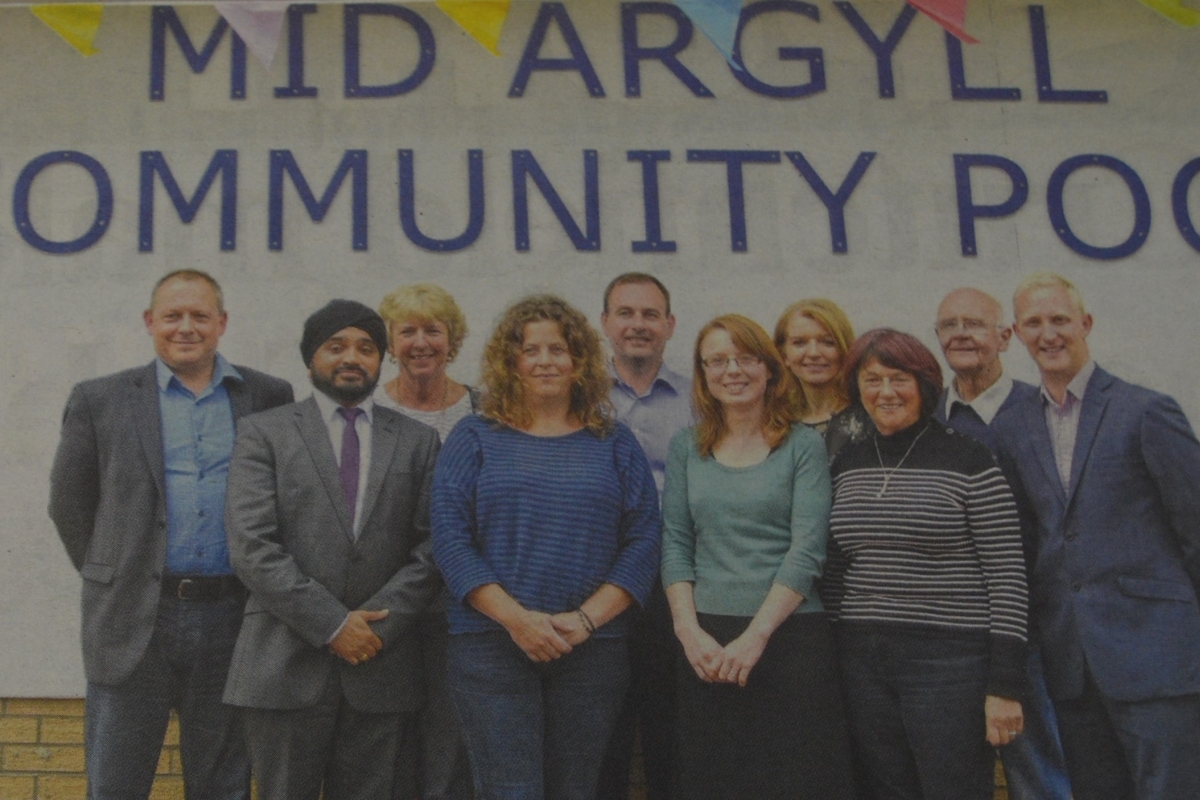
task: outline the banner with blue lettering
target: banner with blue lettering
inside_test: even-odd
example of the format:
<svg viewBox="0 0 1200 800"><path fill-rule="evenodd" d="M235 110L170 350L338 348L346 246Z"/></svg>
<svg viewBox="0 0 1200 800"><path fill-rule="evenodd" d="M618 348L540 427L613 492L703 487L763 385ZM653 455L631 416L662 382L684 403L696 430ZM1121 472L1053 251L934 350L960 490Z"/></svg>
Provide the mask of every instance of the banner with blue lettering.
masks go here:
<svg viewBox="0 0 1200 800"><path fill-rule="evenodd" d="M78 695L83 685L78 649L78 580L46 516L47 479L64 403L73 383L150 361L153 351L140 318L155 279L178 267L208 270L223 283L230 322L220 349L232 361L290 379L302 397L310 385L297 349L304 317L333 296L372 304L398 285L432 280L450 291L466 311L471 332L450 374L477 383L479 355L494 319L512 301L535 290L559 293L597 320L608 280L627 269L653 273L669 287L678 324L667 363L687 371L695 332L716 313L739 311L770 327L787 304L804 297L829 297L847 310L858 332L883 324L914 332L936 350L933 320L939 298L957 286L978 286L1009 304L1012 289L1027 272L1052 269L1077 282L1095 318L1090 351L1111 372L1176 396L1194 421L1200 420L1199 362L1191 345L1200 335L1200 105L1200 38L1130 0L972 0L964 27L980 44L966 44L899 0L746 0L728 61L679 6L668 2L513 0L493 56L432 3L290 4L269 72L210 5L110 5L85 60L25 9L0 9L0 361L4 377L0 480L7 494L0 522L0 625L8 633L0 660L0 696ZM1003 356L1012 375L1035 380L1033 364L1019 345Z"/></svg>

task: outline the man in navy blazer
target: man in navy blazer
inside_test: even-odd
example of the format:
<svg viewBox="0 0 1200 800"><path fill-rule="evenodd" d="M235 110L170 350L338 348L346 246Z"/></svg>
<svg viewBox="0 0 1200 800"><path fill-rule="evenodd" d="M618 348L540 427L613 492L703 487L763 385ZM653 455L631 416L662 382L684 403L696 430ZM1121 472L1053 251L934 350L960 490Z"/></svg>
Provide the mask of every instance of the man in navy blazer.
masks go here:
<svg viewBox="0 0 1200 800"><path fill-rule="evenodd" d="M226 361L216 351L227 322L220 285L209 275L195 269L167 273L155 286L143 319L158 357L148 365L80 383L72 391L64 413L61 437L51 474L49 512L70 559L82 578L82 651L87 683L85 745L89 798L147 798L156 772L171 707L180 714L183 778L187 796L216 800L245 800L250 797L249 761L238 720L220 698L241 621L245 594L230 565L222 522L227 475L237 422L248 414L292 402L292 388L284 381Z"/></svg>
<svg viewBox="0 0 1200 800"><path fill-rule="evenodd" d="M1039 367L1042 389L997 422L1001 463L1019 476L1016 488L1034 550L1030 584L1032 611L1040 637L1049 688L1057 713L1075 800L1134 798L1141 800L1182 800L1200 795L1200 445L1181 409L1172 398L1115 378L1092 362L1086 340L1093 323L1075 286L1058 275L1034 274L1021 281L1014 296L1015 331Z"/></svg>
<svg viewBox="0 0 1200 800"><path fill-rule="evenodd" d="M998 445L994 423L1037 392L1034 387L1005 375L1000 355L1007 350L1013 329L1001 322L1002 306L994 297L977 289L966 287L952 290L940 303L934 327L944 356L954 375L938 402L935 415L953 429L978 439L995 454ZM1052 705L1047 693L1039 649L1032 644L1028 658L1029 693L1022 701L1025 728L1000 750L1010 800L1070 800L1071 793Z"/></svg>

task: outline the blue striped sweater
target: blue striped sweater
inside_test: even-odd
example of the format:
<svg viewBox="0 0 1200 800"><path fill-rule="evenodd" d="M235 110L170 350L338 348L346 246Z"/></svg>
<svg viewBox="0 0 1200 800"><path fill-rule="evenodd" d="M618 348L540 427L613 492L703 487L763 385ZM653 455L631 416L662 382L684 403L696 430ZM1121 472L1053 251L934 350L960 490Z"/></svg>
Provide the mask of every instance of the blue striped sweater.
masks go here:
<svg viewBox="0 0 1200 800"><path fill-rule="evenodd" d="M660 523L656 486L647 459L629 428L619 424L603 439L585 429L564 436L539 437L478 417L467 417L455 427L439 453L432 489L432 537L434 556L454 599L447 612L451 635L496 630L501 627L465 602L466 595L480 586L496 582L525 608L550 613L578 608L602 583L611 583L629 592L640 604L645 601L659 569ZM598 637L621 636L628 630L624 613L595 632Z"/></svg>

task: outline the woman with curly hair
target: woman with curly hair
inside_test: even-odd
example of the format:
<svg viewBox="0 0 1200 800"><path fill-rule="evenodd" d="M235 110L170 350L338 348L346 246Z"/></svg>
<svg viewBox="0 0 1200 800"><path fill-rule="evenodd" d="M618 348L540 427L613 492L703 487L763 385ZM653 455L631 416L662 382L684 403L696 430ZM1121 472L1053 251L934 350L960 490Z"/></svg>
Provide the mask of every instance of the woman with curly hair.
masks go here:
<svg viewBox="0 0 1200 800"><path fill-rule="evenodd" d="M455 705L463 724L478 798L581 800L593 797L604 751L629 679L625 637L630 605L646 600L658 567L660 531L656 488L649 465L632 432L613 420L607 397L610 386L599 338L581 313L555 296L539 295L520 301L503 314L484 351L482 416L464 418L446 440L433 477L433 553L454 599L449 608L448 676Z"/></svg>
<svg viewBox="0 0 1200 800"><path fill-rule="evenodd" d="M677 434L670 444L663 500L664 522L662 576L682 651L678 674L681 796L693 800L787 799L848 800L854 796L846 725L837 675L833 636L814 585L824 563L830 504L830 477L822 437L798 420L793 385L783 361L766 331L746 317L733 314L715 318L700 330L694 353L693 401L698 425Z"/></svg>

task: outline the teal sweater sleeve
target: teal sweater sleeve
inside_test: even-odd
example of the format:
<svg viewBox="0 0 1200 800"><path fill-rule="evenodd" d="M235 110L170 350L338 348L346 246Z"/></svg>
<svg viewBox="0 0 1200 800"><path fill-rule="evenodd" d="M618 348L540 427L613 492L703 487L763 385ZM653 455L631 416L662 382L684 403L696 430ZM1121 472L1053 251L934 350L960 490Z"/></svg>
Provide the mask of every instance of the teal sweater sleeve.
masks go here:
<svg viewBox="0 0 1200 800"><path fill-rule="evenodd" d="M791 452L792 482L791 545L772 582L791 588L808 599L814 596L814 583L821 573L826 554L831 503L831 481L823 438L806 426L794 427L787 443Z"/></svg>
<svg viewBox="0 0 1200 800"><path fill-rule="evenodd" d="M695 578L696 537L688 501L688 464L693 454L698 458L695 448L693 430L689 428L677 432L670 441L665 473L665 480L662 498L663 529L661 558L662 562L661 575L664 587L682 581L693 582Z"/></svg>

